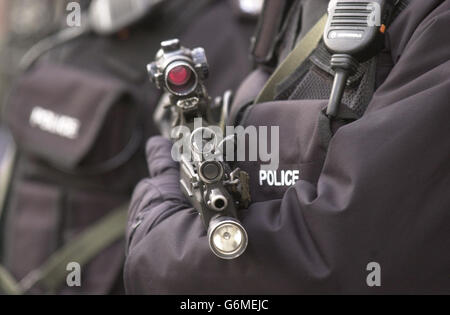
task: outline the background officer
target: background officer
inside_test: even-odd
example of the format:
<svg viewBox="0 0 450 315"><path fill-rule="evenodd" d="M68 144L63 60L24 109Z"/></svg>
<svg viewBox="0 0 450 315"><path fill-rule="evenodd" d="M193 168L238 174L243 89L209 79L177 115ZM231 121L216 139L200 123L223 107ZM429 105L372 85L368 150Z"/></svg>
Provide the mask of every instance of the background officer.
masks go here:
<svg viewBox="0 0 450 315"><path fill-rule="evenodd" d="M18 150L18 156L4 212L1 217L3 226L0 277L0 291L8 293L56 293L60 294L91 293L123 293L122 272L124 250L123 234L127 205L133 188L140 179L148 175L145 161L143 140L156 133L157 129L152 122L153 111L159 95L150 85L145 69L149 56L153 56L162 40L177 36L190 45L204 45L209 51L209 59L217 79L208 87L218 95L227 87L236 86L249 69L248 44L254 25L253 12L247 12L239 1L194 1L182 0L150 1L145 13L133 9L133 1L129 1L130 6L123 6L128 0L82 2L82 26L67 29L66 20L68 12L59 0L44 1L47 14L58 8L63 11L48 19L54 23L56 18L58 27L43 27L46 31L35 36L17 52L12 51L17 42L23 43L13 31L9 33L6 55L16 60L41 38L50 35L27 53L28 57L36 54L39 58L25 58L20 65L8 58L2 63L3 69L12 67L14 77L18 67L20 72L8 96L4 117L14 137ZM30 23L29 29L40 29L37 24L24 18L22 12L28 12L30 1L20 2L14 0L10 4L9 16L16 14L23 23ZM73 268L68 265L73 262L81 264L81 286L66 286L66 277ZM82 35L67 41L66 36L82 31ZM20 68L24 60L29 64L27 69ZM85 31L86 26L88 22L94 30ZM92 12L95 3L101 10ZM113 24L100 24L106 20ZM66 30L61 32L61 22Z"/></svg>

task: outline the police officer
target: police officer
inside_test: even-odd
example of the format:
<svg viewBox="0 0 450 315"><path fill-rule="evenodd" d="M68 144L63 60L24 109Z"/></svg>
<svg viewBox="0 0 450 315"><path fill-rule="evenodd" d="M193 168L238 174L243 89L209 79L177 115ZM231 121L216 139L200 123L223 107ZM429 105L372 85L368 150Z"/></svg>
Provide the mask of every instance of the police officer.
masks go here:
<svg viewBox="0 0 450 315"><path fill-rule="evenodd" d="M450 143L445 135L449 135L450 42L441 39L450 26L450 0L390 2L395 7L390 23L379 29L385 33L383 45L372 58L362 63L350 78L337 117L326 113L335 71L330 71L330 55L324 44L315 34L327 9L328 0L301 0L296 1L267 1L253 51L258 65L237 91L231 123L246 126L279 126L280 159L277 175L284 171L299 171L299 180L293 185L275 186L260 178L261 162L241 162L238 166L249 173L252 204L239 215L249 235L248 249L241 257L229 261L220 259L211 253L201 221L180 191L178 165L170 158L171 142L160 137L151 138L147 144L147 160L150 176L136 187L129 212L127 256L125 267L125 282L127 293L215 294L383 293L448 293L450 289L449 267L450 181ZM269 97L261 97L270 80L300 43L309 57L278 82Z"/></svg>
<svg viewBox="0 0 450 315"><path fill-rule="evenodd" d="M90 15L94 24L109 13L124 15L115 17L109 23L130 22L111 32L107 34L94 30L42 52L38 58L26 58L29 69L20 75L10 95L6 111L6 118L18 147L19 155L6 209L2 216L5 228L2 238L3 248L0 270L0 292L20 294L24 293L91 294L123 293L122 275L125 213L122 208L129 202L133 188L139 180L147 175L144 154L145 143L141 141L156 133L157 127L150 122L159 95L148 83L145 66L164 38L177 36L190 45L204 44L210 53L210 62L222 76L208 87L217 95L227 87L236 86L249 69L247 44L254 27L253 13L243 10L236 1L187 1L183 0L149 1L148 13L132 11L128 17L124 1L99 1L91 3L104 3L103 9ZM233 67L223 62L233 57ZM127 21L137 13L140 20ZM119 5L106 11L105 7ZM131 8L137 2L130 1Z"/></svg>

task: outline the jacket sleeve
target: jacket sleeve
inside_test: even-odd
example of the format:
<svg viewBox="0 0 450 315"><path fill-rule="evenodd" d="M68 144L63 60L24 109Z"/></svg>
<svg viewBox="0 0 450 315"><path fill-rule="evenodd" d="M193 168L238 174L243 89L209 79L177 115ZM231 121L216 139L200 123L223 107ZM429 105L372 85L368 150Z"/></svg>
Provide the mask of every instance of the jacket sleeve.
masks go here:
<svg viewBox="0 0 450 315"><path fill-rule="evenodd" d="M450 24L450 10L447 0L438 14L422 23L415 31L385 82L377 91L363 118L338 130L331 142L323 169L317 186L301 180L286 192L282 199L255 203L242 213L242 221L249 234L249 245L245 254L236 260L224 261L216 258L209 250L204 229L199 218L182 197L178 188L178 173L176 165L157 167L152 179L146 180L137 187L131 209L130 226L136 223L136 218L143 222L136 228L127 230L131 240L125 268L125 280L128 293L198 293L202 294L227 293L320 293L327 292L351 293L408 292L450 292L449 268L450 264L450 140L450 42L442 37L447 34ZM170 144L159 138L150 142L149 169L163 160L171 160L168 151L159 149ZM381 269L380 286L370 287L367 281L372 271L370 263L376 263ZM157 159L153 151L159 151L165 158Z"/></svg>

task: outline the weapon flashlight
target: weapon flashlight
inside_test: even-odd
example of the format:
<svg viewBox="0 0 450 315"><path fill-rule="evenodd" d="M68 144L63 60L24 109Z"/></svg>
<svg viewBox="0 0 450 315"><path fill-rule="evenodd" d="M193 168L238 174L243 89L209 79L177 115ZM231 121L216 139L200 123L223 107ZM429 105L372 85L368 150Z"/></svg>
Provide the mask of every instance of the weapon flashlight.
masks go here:
<svg viewBox="0 0 450 315"><path fill-rule="evenodd" d="M233 259L239 257L246 249L248 242L248 237L246 232L242 225L234 218L221 216L218 216L212 219L208 231L209 246L216 256L225 259Z"/></svg>

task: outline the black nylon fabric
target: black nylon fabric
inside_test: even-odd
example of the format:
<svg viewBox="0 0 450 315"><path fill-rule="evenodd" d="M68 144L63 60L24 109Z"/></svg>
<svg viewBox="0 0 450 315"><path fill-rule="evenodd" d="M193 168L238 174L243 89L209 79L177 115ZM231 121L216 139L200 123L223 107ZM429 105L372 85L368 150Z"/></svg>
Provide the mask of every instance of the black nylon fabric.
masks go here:
<svg viewBox="0 0 450 315"><path fill-rule="evenodd" d="M288 99L292 100L313 99L328 99L331 93L334 76L334 72L330 65L331 55L326 49L322 41L318 47L305 62L288 77L279 84L276 89L277 93L274 100L283 100ZM348 85L343 96L342 103L358 117L361 117L370 101L376 87L375 80L377 73L376 64L378 57L374 57L360 64L356 73L348 79Z"/></svg>
<svg viewBox="0 0 450 315"><path fill-rule="evenodd" d="M450 144L446 135L450 135L450 106L450 42L441 39L450 26L450 0L416 0L401 14L387 32L386 42L393 68L383 73L385 81L378 89L362 118L339 129L332 140L327 153L321 152L313 123L326 101L314 100L276 101L253 106L243 125L279 125L286 137L280 139L281 161L318 162L311 170L317 171L317 181L311 180L302 172L302 178L292 187L278 190L272 187L253 188L257 179L251 178L253 204L240 215L249 235L249 244L245 255L231 261L222 261L209 251L204 228L198 215L182 201L178 184L178 166L171 161L168 142L160 137L149 141L148 164L153 176L136 187L130 211L128 231L129 246L125 269L125 280L127 293L216 294L383 293L449 293L450 239L450 197L447 190L450 185ZM381 287L369 287L366 281L368 274L367 267L372 261L381 265ZM251 173L259 169L259 163L240 166ZM284 112L285 104L290 110Z"/></svg>
<svg viewBox="0 0 450 315"><path fill-rule="evenodd" d="M75 170L85 161L95 148L100 148L104 156L99 156L97 163L108 159L119 153L121 149L125 147L130 139L134 130L143 128L137 119L139 112L138 104L129 90L126 83L107 76L94 75L88 71L79 71L72 67L50 64L41 64L19 80L11 96L7 114L9 127L13 134L17 144L24 152L60 167ZM76 120L78 128L56 128L52 131L44 121L47 116L42 117L42 113L50 113ZM112 144L106 142L98 143L99 136L103 129L109 127L111 133L114 128L121 130ZM110 122L114 122L114 127L108 126ZM96 163L91 159L88 164ZM130 158L136 152L131 152ZM115 111L115 115L110 114Z"/></svg>

